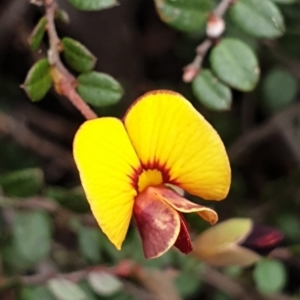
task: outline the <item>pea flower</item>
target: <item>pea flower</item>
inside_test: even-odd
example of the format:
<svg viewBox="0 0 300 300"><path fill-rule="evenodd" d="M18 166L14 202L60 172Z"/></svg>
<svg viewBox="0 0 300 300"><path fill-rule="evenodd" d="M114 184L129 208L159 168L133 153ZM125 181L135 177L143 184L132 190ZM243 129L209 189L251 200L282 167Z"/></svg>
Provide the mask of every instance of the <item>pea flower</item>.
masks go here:
<svg viewBox="0 0 300 300"><path fill-rule="evenodd" d="M80 174L80 178L93 214L102 230L113 244L120 250L128 229L132 215L141 237L145 258L154 258L166 253L173 245L185 254L192 250L192 245L184 218L182 213L188 213L195 212L205 220L213 224L217 222L218 217L215 211L185 199L179 191L182 190L206 200L221 200L226 197L230 186L231 174L228 158L223 144L217 133L211 126L193 107L184 97L177 93L165 90L160 90L147 93L132 104L122 120L111 117L104 117L87 121L79 128L74 139L73 150L75 161Z"/></svg>

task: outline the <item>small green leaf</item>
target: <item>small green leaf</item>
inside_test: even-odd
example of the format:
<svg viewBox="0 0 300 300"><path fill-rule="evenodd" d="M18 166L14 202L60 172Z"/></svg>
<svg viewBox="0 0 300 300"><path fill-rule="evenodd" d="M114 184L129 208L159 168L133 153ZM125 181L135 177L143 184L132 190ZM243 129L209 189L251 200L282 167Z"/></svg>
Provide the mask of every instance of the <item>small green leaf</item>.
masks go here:
<svg viewBox="0 0 300 300"><path fill-rule="evenodd" d="M187 1L181 0L155 0L156 8L161 19L169 25L179 30L187 32L195 32L203 30L206 24L207 19L213 8L213 2L210 0L191 0Z"/></svg>
<svg viewBox="0 0 300 300"><path fill-rule="evenodd" d="M29 98L33 101L38 101L42 99L44 97L51 87L52 83L52 79L50 73L50 65L47 59L41 59L32 66L27 75L24 83L23 86Z"/></svg>
<svg viewBox="0 0 300 300"><path fill-rule="evenodd" d="M222 81L226 83L230 86L238 90L245 91L250 91L254 89L258 81L260 72L258 64L257 59L251 48L244 43L236 39L227 38L222 40L218 45L214 47L211 53L209 58L212 66L213 71Z"/></svg>
<svg viewBox="0 0 300 300"><path fill-rule="evenodd" d="M23 287L21 291L20 300L56 300L44 286L36 286L38 287L30 286Z"/></svg>
<svg viewBox="0 0 300 300"><path fill-rule="evenodd" d="M83 290L86 295L88 300L99 300L99 297L95 294L86 280L83 280L78 283L79 287ZM106 299L109 300L111 299Z"/></svg>
<svg viewBox="0 0 300 300"><path fill-rule="evenodd" d="M278 225L278 229L282 232L286 238L292 240L297 241L299 235L300 229L300 221L298 217L294 215L288 214L280 214L276 220Z"/></svg>
<svg viewBox="0 0 300 300"><path fill-rule="evenodd" d="M123 90L120 84L112 77L104 73L94 72L88 72L90 73L81 74L78 78L78 86L77 88L78 92L85 101L92 105L101 107L111 105L117 103L123 95Z"/></svg>
<svg viewBox="0 0 300 300"><path fill-rule="evenodd" d="M101 296L109 296L119 291L123 286L122 282L116 277L112 275L102 271L95 271L89 273L87 278L90 285L96 293L100 295Z"/></svg>
<svg viewBox="0 0 300 300"><path fill-rule="evenodd" d="M253 274L255 283L259 291L266 294L275 293L281 292L286 282L287 275L284 266L280 261L271 259L261 259L256 265Z"/></svg>
<svg viewBox="0 0 300 300"><path fill-rule="evenodd" d="M44 178L43 173L40 169L32 168L33 169L28 169L11 172L0 177L0 185L5 195L12 197L28 197L33 196L40 192L43 186L44 182Z"/></svg>
<svg viewBox="0 0 300 300"><path fill-rule="evenodd" d="M91 11L104 9L112 7L117 5L119 3L115 0L68 0L72 5L78 9L87 11Z"/></svg>
<svg viewBox="0 0 300 300"><path fill-rule="evenodd" d="M64 23L68 24L70 21L69 15L68 14L65 10L61 9L58 9L56 12L55 18L56 16L56 18Z"/></svg>
<svg viewBox="0 0 300 300"><path fill-rule="evenodd" d="M80 226L78 233L78 236L79 248L84 257L89 261L93 263L97 263L100 261L101 257L101 233L99 229L97 228L92 228L84 226Z"/></svg>
<svg viewBox="0 0 300 300"><path fill-rule="evenodd" d="M203 69L195 78L192 83L192 88L195 95L202 104L208 108L214 110L226 110L230 109L232 99L231 90L214 76L210 70Z"/></svg>
<svg viewBox="0 0 300 300"><path fill-rule="evenodd" d="M268 108L273 112L277 112L288 106L295 98L298 90L298 86L297 81L293 76L293 75L288 72L284 70L279 68L275 68L267 75L263 82L263 90L265 103Z"/></svg>
<svg viewBox="0 0 300 300"><path fill-rule="evenodd" d="M29 44L32 51L36 51L40 46L43 39L46 28L47 21L45 17L42 17L37 24L34 29L29 39Z"/></svg>
<svg viewBox="0 0 300 300"><path fill-rule="evenodd" d="M193 243L194 247L193 255L200 260L216 266L249 266L260 259L259 255L252 251L238 245L243 242L251 232L253 224L251 220L252 219L234 218L222 222L214 226L209 228L196 237Z"/></svg>
<svg viewBox="0 0 300 300"><path fill-rule="evenodd" d="M61 300L88 300L87 296L81 288L76 284L66 279L60 278L53 278L48 281L47 285L52 294L58 299Z"/></svg>
<svg viewBox="0 0 300 300"><path fill-rule="evenodd" d="M17 248L21 255L33 264L37 263L48 255L50 251L51 243L51 224L48 215L42 212L34 211L36 212L21 212L17 214L14 220L13 227L13 244Z"/></svg>
<svg viewBox="0 0 300 300"><path fill-rule="evenodd" d="M198 291L201 286L201 281L200 276L197 276L197 271L195 270L182 270L176 278L175 281L176 286L181 296L186 299L187 298L192 295L195 294L196 290Z"/></svg>
<svg viewBox="0 0 300 300"><path fill-rule="evenodd" d="M63 49L63 55L66 61L69 65L71 67L75 70L79 72L87 72L93 69L95 65L96 61L96 57L83 45L79 42L71 38L67 37L66 37L62 39Z"/></svg>
<svg viewBox="0 0 300 300"><path fill-rule="evenodd" d="M72 211L80 213L85 213L90 211L90 208L87 200L83 190L81 186L76 187L71 189L67 189L60 187L58 187L54 186L56 187L51 187L47 189L46 193L46 197L53 199L61 205Z"/></svg>
<svg viewBox="0 0 300 300"><path fill-rule="evenodd" d="M275 4L268 0L240 0L234 5L233 5L230 11L233 21L242 29L246 32L256 37L261 38L275 38L281 36L284 32L285 29L284 22L281 12Z"/></svg>

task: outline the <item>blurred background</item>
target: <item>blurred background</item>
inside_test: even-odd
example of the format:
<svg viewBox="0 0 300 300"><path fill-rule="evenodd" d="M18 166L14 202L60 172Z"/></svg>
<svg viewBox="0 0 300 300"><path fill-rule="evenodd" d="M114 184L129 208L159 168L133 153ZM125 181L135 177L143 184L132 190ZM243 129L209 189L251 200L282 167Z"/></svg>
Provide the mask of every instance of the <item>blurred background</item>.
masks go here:
<svg viewBox="0 0 300 300"><path fill-rule="evenodd" d="M205 30L195 33L185 33L174 29L160 20L152 0L120 0L120 5L97 12L78 11L65 0L58 0L60 7L66 10L70 18L70 24L57 22L58 36L69 36L83 43L98 59L95 70L109 74L119 81L124 89L124 95L118 104L94 109L99 116L111 115L120 117L134 100L145 92L155 89L171 89L181 93L210 121L222 138L227 148L233 172L230 194L225 201L210 204L218 213L221 221L234 217L251 218L258 228L268 226L270 233L278 229L285 237L278 243L259 248L255 242L252 249L269 258L271 263L259 266L214 268L195 258L171 250L160 258L149 261L144 259L140 241L135 228L130 228L129 236L121 253L114 249L96 226L81 188L71 149L75 132L84 119L68 100L51 90L41 102L31 102L21 87L31 66L40 58L46 57L48 41L44 38L39 51L33 52L29 50L28 39L37 22L44 15L44 9L23 0L1 0L0 5L0 300L59 299L119 299L211 299L215 300L238 299L300 299L300 113L299 92L300 70L300 2L278 4L285 21L286 31L280 38L273 40L257 39L240 30L226 17L226 36L241 39L256 53L261 71L261 76L254 90L247 93L233 89L231 109L224 111L214 111L205 107L194 93L190 84L182 81L183 68L193 60L196 46L205 38ZM195 236L208 227L203 221L194 215L186 217ZM88 276L86 271L102 267L113 269L116 276ZM69 282L49 282L58 274L65 274ZM208 68L209 62L206 56L203 66Z"/></svg>

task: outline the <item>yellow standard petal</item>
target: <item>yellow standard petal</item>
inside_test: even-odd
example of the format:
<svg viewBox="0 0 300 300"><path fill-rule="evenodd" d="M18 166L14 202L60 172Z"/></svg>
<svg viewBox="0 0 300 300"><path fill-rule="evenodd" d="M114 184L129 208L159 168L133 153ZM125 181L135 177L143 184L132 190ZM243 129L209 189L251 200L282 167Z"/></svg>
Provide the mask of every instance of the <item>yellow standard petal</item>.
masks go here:
<svg viewBox="0 0 300 300"><path fill-rule="evenodd" d="M132 146L122 122L115 118L100 118L85 122L78 130L74 139L73 150L75 161L79 171L82 184L94 215L100 227L117 249L120 249L127 232L132 214L134 199L137 193L134 187L138 173L141 168L140 162Z"/></svg>
<svg viewBox="0 0 300 300"><path fill-rule="evenodd" d="M218 134L199 112L197 112L189 102L184 97L177 93L170 91L160 90L152 92L146 94L137 100L129 109L124 118L125 126L132 143L143 165L144 169L157 169L161 171L164 182L176 185L182 188L188 192L208 200L220 200L226 197L230 186L231 174L228 158L223 144Z"/></svg>

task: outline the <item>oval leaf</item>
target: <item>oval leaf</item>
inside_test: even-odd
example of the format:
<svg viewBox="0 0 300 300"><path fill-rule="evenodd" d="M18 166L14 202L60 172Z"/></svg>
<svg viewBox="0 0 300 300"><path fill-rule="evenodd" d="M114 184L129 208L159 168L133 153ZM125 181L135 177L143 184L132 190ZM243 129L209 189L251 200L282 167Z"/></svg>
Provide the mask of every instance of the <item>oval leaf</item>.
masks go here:
<svg viewBox="0 0 300 300"><path fill-rule="evenodd" d="M181 30L187 32L192 32L201 31L205 26L209 15L213 8L213 2L210 0L191 0L187 1L177 0L176 1L170 0L155 0L156 8L161 19L168 24L176 29Z"/></svg>
<svg viewBox="0 0 300 300"><path fill-rule="evenodd" d="M36 195L42 189L44 182L44 178L43 173L40 169L34 168L29 169L21 170L11 172L0 177L0 185L5 195L12 197L28 197Z"/></svg>
<svg viewBox="0 0 300 300"><path fill-rule="evenodd" d="M61 187L58 187L54 186L56 187L51 187L47 189L46 194L45 196L51 198L63 206L70 210L80 213L85 213L90 211L90 208L85 196L84 192L81 186L70 189L66 189Z"/></svg>
<svg viewBox="0 0 300 300"><path fill-rule="evenodd" d="M96 61L96 57L83 45L79 42L71 38L67 37L66 37L62 39L63 49L63 55L66 61L70 67L79 72L87 72L93 69L95 65Z"/></svg>
<svg viewBox="0 0 300 300"><path fill-rule="evenodd" d="M276 293L281 292L286 282L287 275L284 266L280 261L271 259L261 259L256 265L253 274L255 283L259 291L263 293Z"/></svg>
<svg viewBox="0 0 300 300"><path fill-rule="evenodd" d="M84 292L79 286L72 282L68 280L61 278L53 278L48 281L47 285L49 289L55 297L59 300L88 300L88 298Z"/></svg>
<svg viewBox="0 0 300 300"><path fill-rule="evenodd" d="M80 226L79 228L78 235L79 248L84 257L89 261L93 263L98 263L101 257L101 232L96 228L92 228L84 226Z"/></svg>
<svg viewBox="0 0 300 300"><path fill-rule="evenodd" d="M119 3L115 0L68 0L72 5L78 9L87 11L91 11L104 9L112 7L117 5Z"/></svg>
<svg viewBox="0 0 300 300"><path fill-rule="evenodd" d="M23 287L21 291L20 300L56 300L45 287L41 286L36 287L30 286L28 287Z"/></svg>
<svg viewBox="0 0 300 300"><path fill-rule="evenodd" d="M239 266L246 266L252 264L258 260L261 257L254 252L239 246L252 230L253 225L251 219L234 218L220 223L206 230L196 238L193 244L194 249L193 254L196 257L210 264L218 266L228 266L232 265Z"/></svg>
<svg viewBox="0 0 300 300"><path fill-rule="evenodd" d="M102 73L94 72L89 72L91 73L81 74L78 78L78 84L77 91L86 102L92 104L92 105L101 107L110 105L114 104L118 102L122 96L123 90L120 84L112 77L106 74Z"/></svg>
<svg viewBox="0 0 300 300"><path fill-rule="evenodd" d="M49 90L52 84L52 79L50 73L50 65L47 59L41 59L32 66L28 73L24 83L23 86L29 98L33 101L38 101L42 99L46 94Z"/></svg>
<svg viewBox="0 0 300 300"><path fill-rule="evenodd" d="M15 247L17 247L22 257L34 264L38 262L44 258L49 254L51 246L51 224L49 218L44 212L21 212L17 214L14 220L13 227L13 242Z"/></svg>
<svg viewBox="0 0 300 300"><path fill-rule="evenodd" d="M276 68L271 71L266 77L263 82L263 89L265 104L269 110L274 111L272 112L277 112L288 106L294 100L298 90L298 86L297 81L293 76L293 75L286 71L280 68Z"/></svg>
<svg viewBox="0 0 300 300"><path fill-rule="evenodd" d="M285 29L283 17L282 17L281 13L275 4L268 0L239 0L236 4L232 6L231 11L231 16L235 23L242 29L246 32L256 37L261 38L273 38L281 36L284 32Z"/></svg>
<svg viewBox="0 0 300 300"><path fill-rule="evenodd" d="M37 24L34 29L29 39L29 44L32 51L36 51L40 46L46 30L46 26L47 22L46 17L42 17Z"/></svg>
<svg viewBox="0 0 300 300"><path fill-rule="evenodd" d="M249 46L239 40L227 38L222 40L218 45L214 47L210 55L210 61L214 72L219 78L230 86L238 90L245 91L249 91L253 90L256 85L259 78L259 68L256 56L255 55Z"/></svg>
<svg viewBox="0 0 300 300"><path fill-rule="evenodd" d="M68 24L70 21L69 15L68 14L65 10L61 9L57 9L55 16L56 18L64 23Z"/></svg>
<svg viewBox="0 0 300 300"><path fill-rule="evenodd" d="M119 291L123 286L122 282L116 277L112 275L102 271L98 272L94 271L96 272L90 272L88 275L88 281L91 286L96 293L102 296L109 296Z"/></svg>
<svg viewBox="0 0 300 300"><path fill-rule="evenodd" d="M230 109L232 97L230 88L229 88L218 80L212 73L210 70L203 69L195 78L192 83L192 88L195 95L202 104L208 108L214 110L226 110Z"/></svg>

